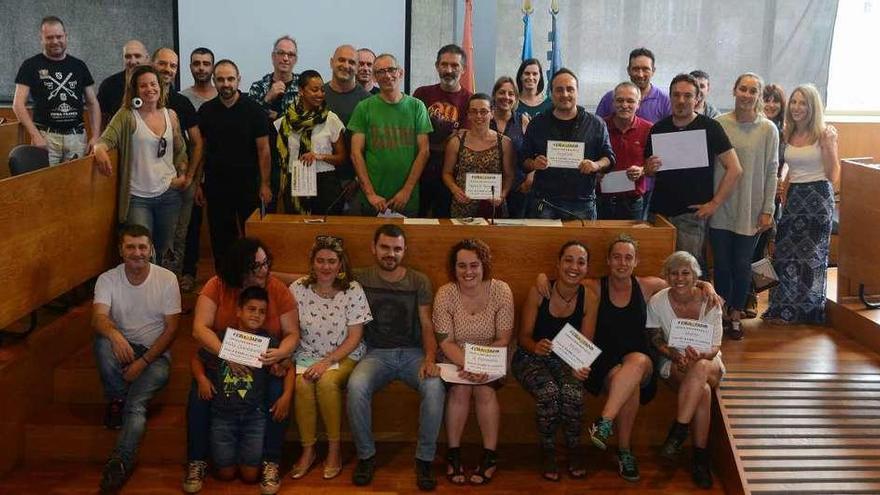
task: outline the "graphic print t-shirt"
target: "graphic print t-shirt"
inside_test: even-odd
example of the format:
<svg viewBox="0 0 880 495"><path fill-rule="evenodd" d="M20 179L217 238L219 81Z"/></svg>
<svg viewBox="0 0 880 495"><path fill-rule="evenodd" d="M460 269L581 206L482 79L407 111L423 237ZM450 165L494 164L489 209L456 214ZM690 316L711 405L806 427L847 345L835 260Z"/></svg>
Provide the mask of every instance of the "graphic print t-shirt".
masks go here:
<svg viewBox="0 0 880 495"><path fill-rule="evenodd" d="M199 352L199 357L208 369L215 372L207 376L213 376L214 382L215 394L212 400L212 407L216 410L233 413L239 413L253 410L259 407L264 403L268 377L268 370L264 368L257 368L247 367L248 373L243 375L235 375L227 362L201 348ZM271 338L269 347L277 347L278 341ZM265 331L259 331L254 334L261 336L269 336ZM225 335L225 329L218 338L222 340Z"/></svg>
<svg viewBox="0 0 880 495"><path fill-rule="evenodd" d="M34 103L33 118L35 123L63 130L77 127L83 123L84 93L86 87L94 85L94 81L85 63L69 54L59 61L50 60L41 53L26 60L21 66L14 82L30 87L30 95Z"/></svg>
<svg viewBox="0 0 880 495"><path fill-rule="evenodd" d="M472 93L464 89L453 93L442 90L440 84L418 87L412 95L419 99L425 104L434 130L429 135L430 148L431 154L422 178L440 178L446 141L451 134L461 128L466 127L467 117L468 101Z"/></svg>
<svg viewBox="0 0 880 495"><path fill-rule="evenodd" d="M402 279L396 282L388 282L381 278L378 267L374 265L367 268L354 270L354 275L366 294L373 320L365 324L364 339L368 348L391 348L422 347L421 336L421 326L419 316L419 306L431 304L433 297L431 282L425 275L409 268Z"/></svg>

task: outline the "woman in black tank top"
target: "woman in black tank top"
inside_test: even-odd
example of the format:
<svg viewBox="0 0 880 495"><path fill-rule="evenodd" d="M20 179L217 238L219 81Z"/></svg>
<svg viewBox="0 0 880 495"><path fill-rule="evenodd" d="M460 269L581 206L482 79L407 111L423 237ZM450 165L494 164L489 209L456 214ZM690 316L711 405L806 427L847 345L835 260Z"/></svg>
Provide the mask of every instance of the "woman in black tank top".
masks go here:
<svg viewBox="0 0 880 495"><path fill-rule="evenodd" d="M537 427L543 453L542 476L550 481L558 481L560 476L555 453L555 438L558 427L562 426L568 451L568 471L572 477L583 477L586 473L582 455L573 454L578 447L582 428L583 404L583 387L581 382L589 375L589 369L571 370L552 350L552 340L567 322L592 339L595 326L597 300L581 283L587 275L588 252L584 245L575 240L562 245L557 266L557 280L553 283L550 297L546 299L539 295L537 288L532 287L522 312L522 322L518 339L519 347L513 357L512 372L525 389L535 398Z"/></svg>

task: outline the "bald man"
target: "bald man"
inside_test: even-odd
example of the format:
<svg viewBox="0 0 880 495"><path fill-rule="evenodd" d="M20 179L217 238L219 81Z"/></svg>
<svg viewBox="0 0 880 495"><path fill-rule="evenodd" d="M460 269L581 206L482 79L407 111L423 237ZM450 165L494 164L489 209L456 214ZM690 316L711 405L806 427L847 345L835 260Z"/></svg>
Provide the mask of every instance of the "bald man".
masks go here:
<svg viewBox="0 0 880 495"><path fill-rule="evenodd" d="M120 108L125 89L125 84L132 69L137 66L150 63L150 57L146 47L140 40L129 40L123 47L122 53L124 66L123 70L108 77L100 84L97 97L102 111L102 128L106 125L112 117Z"/></svg>
<svg viewBox="0 0 880 495"><path fill-rule="evenodd" d="M359 102L371 96L357 81L356 77L357 73L358 57L356 49L351 45L340 45L334 52L329 62L333 77L324 85L325 97L328 108L337 115L346 126L355 108ZM343 185L355 179L354 172L350 157L346 157L344 163L336 168L336 173ZM346 149L350 149L351 137L351 132L346 129L344 136Z"/></svg>

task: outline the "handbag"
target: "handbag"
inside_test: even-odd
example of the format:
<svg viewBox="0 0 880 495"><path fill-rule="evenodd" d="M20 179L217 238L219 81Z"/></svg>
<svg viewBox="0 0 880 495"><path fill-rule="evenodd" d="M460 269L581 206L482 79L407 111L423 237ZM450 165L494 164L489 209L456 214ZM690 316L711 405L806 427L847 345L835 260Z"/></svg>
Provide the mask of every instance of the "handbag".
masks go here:
<svg viewBox="0 0 880 495"><path fill-rule="evenodd" d="M766 257L751 264L751 269L752 279L756 293L772 288L779 284L779 279L777 274L769 257Z"/></svg>

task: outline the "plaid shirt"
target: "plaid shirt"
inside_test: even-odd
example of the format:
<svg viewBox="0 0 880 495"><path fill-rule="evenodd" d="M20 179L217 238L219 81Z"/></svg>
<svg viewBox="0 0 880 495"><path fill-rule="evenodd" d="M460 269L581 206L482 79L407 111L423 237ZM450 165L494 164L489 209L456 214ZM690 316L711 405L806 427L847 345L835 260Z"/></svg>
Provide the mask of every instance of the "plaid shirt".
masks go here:
<svg viewBox="0 0 880 495"><path fill-rule="evenodd" d="M273 82L273 73L269 73L262 78L251 85L248 96L257 102L266 112L273 111L276 113L276 118L281 116L283 112L293 101L298 92L298 88L297 83L299 74L293 72L293 77L288 83L285 91L282 96L269 103L265 102L265 97L269 90Z"/></svg>

